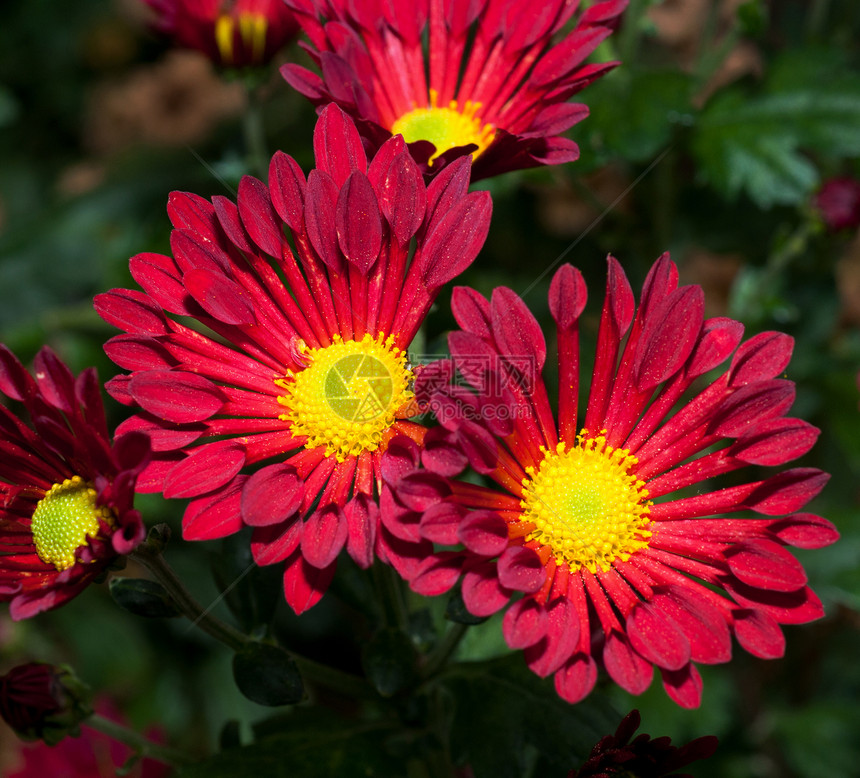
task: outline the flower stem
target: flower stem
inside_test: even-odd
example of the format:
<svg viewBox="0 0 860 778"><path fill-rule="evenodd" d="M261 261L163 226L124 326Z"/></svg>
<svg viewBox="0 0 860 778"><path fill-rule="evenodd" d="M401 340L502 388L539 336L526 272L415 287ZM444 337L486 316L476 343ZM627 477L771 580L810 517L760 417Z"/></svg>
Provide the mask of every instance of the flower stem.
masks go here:
<svg viewBox="0 0 860 778"><path fill-rule="evenodd" d="M247 109L243 112L242 126L247 154L247 166L250 172L265 181L267 177L268 169L267 161L268 157L259 89L257 85L245 82L245 88L247 99Z"/></svg>
<svg viewBox="0 0 860 778"><path fill-rule="evenodd" d="M344 695L359 698L377 698L378 696L369 683L363 678L317 662L311 659L289 652L304 679L320 685Z"/></svg>
<svg viewBox="0 0 860 778"><path fill-rule="evenodd" d="M235 651L239 651L253 640L214 616L204 608L190 593L162 555L160 547L148 540L138 548L129 556L145 566L165 588L177 606L192 624L226 645Z"/></svg>
<svg viewBox="0 0 860 778"><path fill-rule="evenodd" d="M128 746L145 758L150 758L165 764L173 766L192 763L193 759L188 755L175 749L155 743L138 733L98 714L93 714L82 723Z"/></svg>
<svg viewBox="0 0 860 778"><path fill-rule="evenodd" d="M426 662L422 671L422 674L425 679L429 678L436 674L445 664L452 655L465 635L469 625L459 623L455 623L452 627L448 629L444 636L427 656Z"/></svg>

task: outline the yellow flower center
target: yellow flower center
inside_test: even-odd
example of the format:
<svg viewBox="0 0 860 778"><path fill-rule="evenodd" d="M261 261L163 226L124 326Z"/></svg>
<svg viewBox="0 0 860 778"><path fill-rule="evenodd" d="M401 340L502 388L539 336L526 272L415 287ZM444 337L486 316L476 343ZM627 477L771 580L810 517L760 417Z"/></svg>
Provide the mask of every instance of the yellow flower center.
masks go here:
<svg viewBox="0 0 860 778"><path fill-rule="evenodd" d="M222 14L217 18L215 26L215 40L224 65L231 65L235 62L234 39L234 31L238 22L239 35L246 48L250 49L252 59L256 64L262 60L265 50L266 37L268 24L265 16L261 14L240 14L237 18L229 14Z"/></svg>
<svg viewBox="0 0 860 778"><path fill-rule="evenodd" d="M430 158L431 164L434 159L450 149L474 143L479 147L472 154L473 159L480 155L491 143L495 134L495 127L490 124L483 124L477 114L482 104L466 101L461 111L456 100L452 100L446 108L437 106L438 95L436 91L430 89L431 106L426 108L417 108L398 118L390 128L393 135L401 134L407 143L423 140L431 141L437 150Z"/></svg>
<svg viewBox="0 0 860 778"><path fill-rule="evenodd" d="M113 524L113 518L108 508L96 506L97 491L78 475L53 485L37 505L31 520L31 529L38 556L45 563L54 565L59 572L74 566L76 560L75 553L77 549L99 533L99 518Z"/></svg>
<svg viewBox="0 0 860 778"><path fill-rule="evenodd" d="M394 423L399 411L409 405L413 398L410 388L412 374L406 363L406 352L392 346L393 338L373 337L367 334L359 341L342 341L336 336L333 345L317 349L303 348L303 353L310 363L306 368L274 382L287 392L277 400L288 409L280 418L291 423L291 433L297 436L307 436L306 448L325 446L327 456L334 455L339 462L363 452L376 450L380 445L383 435Z"/></svg>
<svg viewBox="0 0 860 778"><path fill-rule="evenodd" d="M647 530L650 509L644 484L630 471L638 460L626 450L609 446L603 436L587 439L585 429L578 436L577 446L567 451L564 443L559 443L555 452L547 452L537 469L526 467L528 477L523 482L522 521L531 523L534 528L525 538L550 547L559 564L567 564L572 572L586 567L590 572L608 571L616 558L626 561L636 550L647 547L651 532Z"/></svg>

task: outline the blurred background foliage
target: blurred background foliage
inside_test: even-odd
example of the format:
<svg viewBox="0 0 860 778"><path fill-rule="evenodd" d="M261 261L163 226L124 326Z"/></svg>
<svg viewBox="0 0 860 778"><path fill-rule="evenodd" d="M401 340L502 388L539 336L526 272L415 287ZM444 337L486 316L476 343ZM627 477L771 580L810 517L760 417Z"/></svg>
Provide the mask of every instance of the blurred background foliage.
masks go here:
<svg viewBox="0 0 860 778"><path fill-rule="evenodd" d="M655 257L669 249L685 281L705 287L708 315L738 317L749 335L769 328L789 332L797 341L788 377L797 383L795 413L822 428L820 442L802 463L832 472L831 483L811 508L837 523L843 539L832 548L799 554L829 615L814 625L787 628L786 659L764 662L738 651L729 665L704 668L705 696L700 710L684 712L668 700L657 682L639 699L607 685L580 712L530 690L536 679L527 677L514 699L498 690L522 677L523 657L504 648L498 618L469 629L458 659L496 659L479 673L450 680L462 702L452 717L454 758L469 756L477 775L562 774L566 748L580 757L632 707L641 709L644 731L683 740L715 733L722 743L715 758L689 769L701 778L808 778L860 775L860 506L860 419L856 378L860 362L860 233L828 231L812 203L820 184L833 176L860 176L860 14L855 0L632 0L622 27L597 54L624 64L582 94L592 114L572 131L583 152L575 165L517 173L481 184L494 194L495 216L486 249L461 281L487 293L499 284L518 291L552 333L545 299L551 271L562 258L579 266L590 284L589 327L596 327L608 251L620 258L636 290ZM283 149L309 170L314 111L272 71L250 86L215 70L200 54L175 50L147 30L147 12L137 0L4 0L0 8L0 337L26 362L46 342L78 370L95 363L104 381L115 373L101 346L114 332L92 312L92 295L115 286L132 286L126 260L139 251L169 252L168 191L232 195L242 174L252 171L243 121L250 98L261 109L268 150ZM112 695L138 727L157 721L171 740L199 754L280 732L251 768L275 776L272 755L334 747L307 734L337 728L323 704L312 715L266 722L270 712L241 696L231 679L230 653L178 620L139 620L119 609L101 586L58 611L18 625L0 615L0 670L25 659L69 662L89 684ZM195 595L246 630L271 630L285 646L349 671L361 672L361 645L373 631L372 579L345 561L324 603L298 620L282 602L278 571L249 568L247 537L210 544L172 543L167 554ZM414 599L410 635L418 648L443 624L445 604ZM441 354L452 321L445 292L427 323L424 353ZM378 775L392 774L374 734L359 731L340 756L372 759ZM146 496L140 502L148 522L167 521L178 531L179 505ZM14 762L16 746L7 730L0 731L0 766ZM239 775L224 757L206 776ZM294 46L281 59L306 57ZM111 401L114 423L123 411Z"/></svg>

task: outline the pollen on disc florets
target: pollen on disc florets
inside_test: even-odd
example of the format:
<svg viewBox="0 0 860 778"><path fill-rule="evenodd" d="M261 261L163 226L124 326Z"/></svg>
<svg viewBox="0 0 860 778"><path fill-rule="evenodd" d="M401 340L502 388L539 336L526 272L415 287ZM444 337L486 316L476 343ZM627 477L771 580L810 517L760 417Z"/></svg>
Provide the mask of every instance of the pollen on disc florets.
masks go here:
<svg viewBox="0 0 860 778"><path fill-rule="evenodd" d="M353 456L379 448L384 434L394 423L400 410L410 405L414 395L410 389L412 374L406 363L406 353L393 345L393 338L366 334L360 341L343 341L337 336L330 346L314 349L305 346L300 349L308 364L304 370L288 373L287 378L275 380L276 385L286 391L277 400L288 409L279 418L290 423L293 436L307 436L306 448L325 447L327 456L335 456L340 463Z"/></svg>
<svg viewBox="0 0 860 778"><path fill-rule="evenodd" d="M109 509L96 505L97 493L93 486L76 475L52 486L38 503L31 518L31 529L38 556L43 562L53 565L60 572L73 566L76 561L75 551L98 534L101 520L113 525L113 517Z"/></svg>
<svg viewBox="0 0 860 778"><path fill-rule="evenodd" d="M481 107L480 103L466 100L461 108L456 100L450 101L447 107L439 107L437 91L430 89L431 106L424 108L416 108L400 117L395 121L391 128L392 135L401 134L407 143L423 140L432 142L437 150L430 158L430 163L449 149L475 143L478 147L472 154L473 159L478 157L491 143L495 135L495 127L490 124L484 124L477 114Z"/></svg>
<svg viewBox="0 0 860 778"><path fill-rule="evenodd" d="M572 572L586 567L590 572L608 571L616 558L625 561L636 551L647 546L652 533L647 529L650 504L644 483L630 472L638 460L626 450L608 445L604 436L588 438L584 429L577 438L577 445L569 449L561 442L553 452L542 449L545 455L538 468L526 467L528 477L523 481L522 520L534 526L525 539L550 547L558 563L567 564Z"/></svg>

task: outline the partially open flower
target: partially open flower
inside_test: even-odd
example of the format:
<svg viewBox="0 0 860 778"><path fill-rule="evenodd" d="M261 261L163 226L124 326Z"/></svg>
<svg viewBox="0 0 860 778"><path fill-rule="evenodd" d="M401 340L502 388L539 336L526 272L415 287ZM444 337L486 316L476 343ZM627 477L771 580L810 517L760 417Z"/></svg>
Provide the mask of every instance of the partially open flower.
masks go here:
<svg viewBox="0 0 860 778"><path fill-rule="evenodd" d="M5 675L0 676L0 716L21 738L43 740L49 744L58 742L67 735L78 733L78 723L91 714L89 689L66 668L55 667L49 664L33 662L15 667Z"/></svg>
<svg viewBox="0 0 860 778"><path fill-rule="evenodd" d="M794 345L790 336L768 331L741 343L743 325L727 318L705 319L702 289L678 284L677 268L664 255L649 272L638 308L622 268L612 257L583 425L577 426L580 376L579 321L586 302L586 282L572 266L561 267L550 285L549 307L557 325L559 389L557 421L541 374L548 354L542 330L523 302L511 289L497 288L489 301L471 289L456 288L451 307L462 329L449 335L450 354L466 385L450 385L451 362L424 370L415 395L430 403L441 425L427 433L421 450L396 461L382 468L392 497L382 502L382 523L404 541L436 543L439 550L418 565L409 583L417 592L434 596L450 589L462 577L463 603L477 617L507 608L502 629L510 647L524 649L527 663L538 676L554 675L558 694L573 703L591 692L600 664L618 685L636 695L647 688L657 667L670 698L688 708L700 704L702 684L696 665L729 661L733 635L743 648L761 658L776 658L784 652L782 625L810 622L824 613L802 566L786 547L816 548L834 542L839 535L827 519L800 511L823 487L829 476L813 467L779 468L810 450L820 431L804 421L786 416L795 396L794 383L782 377ZM486 487L457 476L468 464L495 483ZM387 458L410 444L392 441ZM735 472L729 485L716 479ZM728 370L711 374L729 358Z"/></svg>
<svg viewBox="0 0 860 778"><path fill-rule="evenodd" d="M200 51L217 64L235 68L264 65L296 34L298 27L293 15L281 0L145 0L158 14L157 29L173 38L178 45Z"/></svg>
<svg viewBox="0 0 860 778"><path fill-rule="evenodd" d="M853 229L860 227L860 181L850 177L840 177L827 180L815 196L813 202L816 208L828 229L834 232Z"/></svg>
<svg viewBox="0 0 860 778"><path fill-rule="evenodd" d="M585 60L611 32L628 0L596 2L576 16L578 3L561 0L482 0L459 2L397 0L382 4L365 0L286 0L311 42L308 49L322 75L289 63L281 71L288 83L319 107L333 101L355 119L361 133L376 146L392 135L401 134L426 173L436 173L454 159L468 153L474 157L473 181L512 170L568 162L579 158L578 145L561 134L588 115L587 106L567 101L618 63L584 64Z"/></svg>
<svg viewBox="0 0 860 778"><path fill-rule="evenodd" d="M30 418L30 427L0 405L0 561L0 601L9 601L12 618L21 619L58 606L77 595L121 555L127 554L144 539L144 527L139 512L132 507L136 479L149 460L149 440L142 434L129 435L110 444L96 371L90 367L76 378L47 346L35 358L35 380L7 348L0 344L0 391L8 398L22 403Z"/></svg>
<svg viewBox="0 0 860 778"><path fill-rule="evenodd" d="M641 720L638 710L632 710L620 723L614 735L607 735L595 745L588 759L581 767L570 772L568 778L686 778L693 778L688 774L674 772L692 763L710 757L716 750L717 738L713 736L704 736L682 746L672 746L670 738L662 737L652 740L649 735L643 733L633 738Z"/></svg>
<svg viewBox="0 0 860 778"><path fill-rule="evenodd" d="M317 168L306 177L294 160L280 152L271 161L268 185L250 176L240 182L237 203L220 196L209 200L174 192L167 207L175 227L171 240L174 256L142 254L131 259L131 273L146 292L118 289L95 298L101 317L127 332L105 345L110 358L132 373L108 383L109 392L138 411L120 430L142 430L153 437L154 456L140 489L191 500L182 521L185 539L217 539L252 526L252 551L258 564L286 563L284 586L287 601L299 613L316 604L331 580L339 552L344 548L361 567L368 567L376 554L396 564L397 539L377 531L381 455L395 434L420 439L425 429L407 419L414 414L411 368L405 352L443 285L468 266L481 248L489 226L491 203L488 192L469 192L469 159L464 157L427 186L401 138L391 138L369 162L354 124L336 105L322 112L314 134Z"/></svg>

